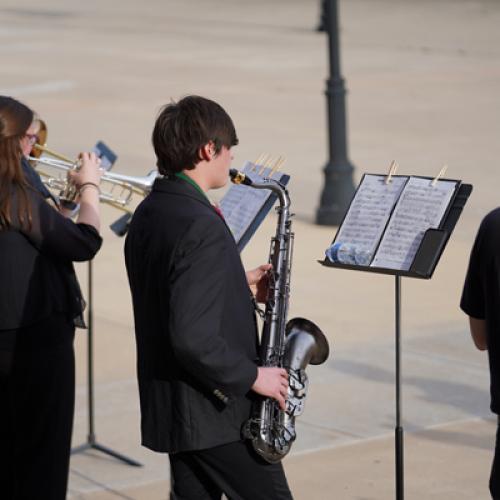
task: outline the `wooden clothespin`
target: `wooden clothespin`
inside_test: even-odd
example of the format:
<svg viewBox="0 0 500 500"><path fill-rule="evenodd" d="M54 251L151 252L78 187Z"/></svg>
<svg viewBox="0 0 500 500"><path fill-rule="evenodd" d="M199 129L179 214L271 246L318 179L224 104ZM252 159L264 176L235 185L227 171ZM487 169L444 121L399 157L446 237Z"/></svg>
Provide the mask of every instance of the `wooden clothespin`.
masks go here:
<svg viewBox="0 0 500 500"><path fill-rule="evenodd" d="M394 160L393 160L390 165L388 173L385 180L385 184L389 184L391 182L392 176L396 173L398 166L397 162Z"/></svg>
<svg viewBox="0 0 500 500"><path fill-rule="evenodd" d="M258 173L259 176L262 176L266 168L270 168L269 167L272 161L272 157L269 153L267 156L266 154L266 160L262 162L261 167Z"/></svg>
<svg viewBox="0 0 500 500"><path fill-rule="evenodd" d="M257 175L261 175L265 168L265 165L268 160L271 154L265 153L258 159L260 160L256 165L256 167ZM258 172L257 170L258 167Z"/></svg>
<svg viewBox="0 0 500 500"><path fill-rule="evenodd" d="M264 157L265 159L265 155L266 154L262 153L261 154L253 164L252 168L250 169L253 171L255 171L258 165L260 165L263 160Z"/></svg>
<svg viewBox="0 0 500 500"><path fill-rule="evenodd" d="M441 169L435 178L432 180L431 185L434 186L435 186L437 182L445 173L448 167L446 164L441 168Z"/></svg>
<svg viewBox="0 0 500 500"><path fill-rule="evenodd" d="M266 168L270 168L273 163L273 158L270 156L268 160L265 162L264 167Z"/></svg>
<svg viewBox="0 0 500 500"><path fill-rule="evenodd" d="M278 158L272 167L269 177L271 177L280 170L281 166L284 164L285 160L286 159L280 156Z"/></svg>

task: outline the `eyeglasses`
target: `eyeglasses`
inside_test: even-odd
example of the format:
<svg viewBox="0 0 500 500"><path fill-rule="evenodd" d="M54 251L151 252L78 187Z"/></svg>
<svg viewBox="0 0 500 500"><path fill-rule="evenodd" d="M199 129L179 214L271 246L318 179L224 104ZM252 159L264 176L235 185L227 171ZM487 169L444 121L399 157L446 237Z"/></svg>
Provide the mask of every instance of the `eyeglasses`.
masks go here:
<svg viewBox="0 0 500 500"><path fill-rule="evenodd" d="M30 134L26 133L24 137L27 138L29 143L33 145L39 141L39 136L36 134Z"/></svg>

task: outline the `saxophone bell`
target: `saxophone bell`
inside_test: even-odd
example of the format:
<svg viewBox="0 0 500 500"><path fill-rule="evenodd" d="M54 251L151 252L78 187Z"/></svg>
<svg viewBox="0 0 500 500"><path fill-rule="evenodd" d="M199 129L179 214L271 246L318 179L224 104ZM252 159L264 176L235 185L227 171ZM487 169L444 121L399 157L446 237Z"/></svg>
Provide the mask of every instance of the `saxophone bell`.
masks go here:
<svg viewBox="0 0 500 500"><path fill-rule="evenodd" d="M325 336L319 327L314 323L307 319L298 317L288 321L286 327L286 346L283 367L290 369L305 369L308 364L315 365L319 365L325 362L329 355L329 345Z"/></svg>

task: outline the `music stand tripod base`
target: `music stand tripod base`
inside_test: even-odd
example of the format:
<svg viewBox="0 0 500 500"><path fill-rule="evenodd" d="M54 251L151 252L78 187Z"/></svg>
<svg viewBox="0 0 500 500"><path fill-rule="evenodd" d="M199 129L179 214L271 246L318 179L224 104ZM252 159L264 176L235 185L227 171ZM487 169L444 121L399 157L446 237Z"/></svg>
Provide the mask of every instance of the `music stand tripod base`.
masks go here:
<svg viewBox="0 0 500 500"><path fill-rule="evenodd" d="M87 442L72 449L71 455L84 452L88 450L94 449L122 461L127 464L133 466L141 467L143 464L138 462L107 447L100 444L96 441L94 430L94 396L93 373L93 310L92 275L92 261L88 261L88 331L87 340L88 382L88 422L89 428L87 438Z"/></svg>

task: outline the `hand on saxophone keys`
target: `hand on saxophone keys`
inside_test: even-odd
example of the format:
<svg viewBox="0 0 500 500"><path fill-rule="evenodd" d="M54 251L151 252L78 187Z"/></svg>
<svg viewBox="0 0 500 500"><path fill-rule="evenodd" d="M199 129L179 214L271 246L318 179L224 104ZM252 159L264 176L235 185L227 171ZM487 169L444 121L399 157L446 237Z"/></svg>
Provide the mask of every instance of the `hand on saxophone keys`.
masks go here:
<svg viewBox="0 0 500 500"><path fill-rule="evenodd" d="M281 410L286 411L286 401L288 393L288 373L284 368L272 367L258 367L258 373L255 381L251 388L253 391L261 395L275 399L279 404Z"/></svg>
<svg viewBox="0 0 500 500"><path fill-rule="evenodd" d="M269 275L272 270L272 264L268 263L269 264L264 264L252 270L246 272L246 276L249 287L250 286L251 290L255 297L255 300L260 303L264 303L268 300L269 282Z"/></svg>

